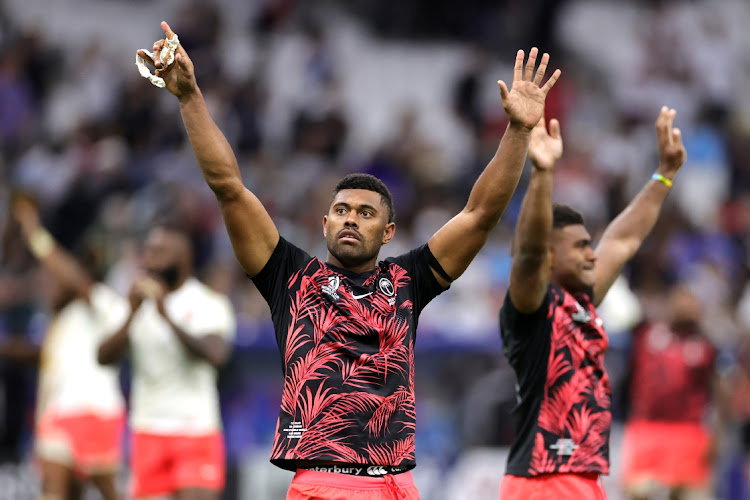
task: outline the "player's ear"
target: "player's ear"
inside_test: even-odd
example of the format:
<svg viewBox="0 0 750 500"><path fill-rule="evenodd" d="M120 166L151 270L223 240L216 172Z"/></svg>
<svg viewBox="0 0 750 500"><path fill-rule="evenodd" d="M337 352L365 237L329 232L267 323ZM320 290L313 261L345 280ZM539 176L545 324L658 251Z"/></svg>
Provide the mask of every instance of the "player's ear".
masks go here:
<svg viewBox="0 0 750 500"><path fill-rule="evenodd" d="M383 233L382 244L384 245L390 242L393 238L395 234L395 222L391 222L386 225Z"/></svg>
<svg viewBox="0 0 750 500"><path fill-rule="evenodd" d="M327 215L325 215L324 214L322 223L323 229L323 233L324 237L327 237Z"/></svg>

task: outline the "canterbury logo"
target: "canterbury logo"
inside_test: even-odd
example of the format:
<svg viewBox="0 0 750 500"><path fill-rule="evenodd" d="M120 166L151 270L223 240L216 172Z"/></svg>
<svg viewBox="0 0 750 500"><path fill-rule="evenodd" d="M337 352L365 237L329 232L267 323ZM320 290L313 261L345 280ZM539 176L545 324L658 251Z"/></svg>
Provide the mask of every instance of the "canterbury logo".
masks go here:
<svg viewBox="0 0 750 500"><path fill-rule="evenodd" d="M376 476L380 476L385 475L389 473L387 469L385 467L379 466L371 466L367 468L367 474L369 475Z"/></svg>

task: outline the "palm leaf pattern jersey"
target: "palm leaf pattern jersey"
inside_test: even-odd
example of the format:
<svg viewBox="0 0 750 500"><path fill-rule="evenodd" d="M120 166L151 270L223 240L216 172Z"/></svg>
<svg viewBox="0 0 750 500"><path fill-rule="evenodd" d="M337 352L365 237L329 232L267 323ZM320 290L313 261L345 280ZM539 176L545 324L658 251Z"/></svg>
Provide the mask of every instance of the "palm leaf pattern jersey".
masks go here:
<svg viewBox="0 0 750 500"><path fill-rule="evenodd" d="M604 354L608 345L607 335L591 301L592 291L574 295L550 284L542 306L536 311L527 315L517 311L507 294L500 312L500 326L504 352L517 376L517 404L513 411L513 421L516 438L511 448L507 470L508 474L526 477L552 473L592 473L607 474L609 470L609 438L611 423L611 391L609 379L604 367Z"/></svg>
<svg viewBox="0 0 750 500"><path fill-rule="evenodd" d="M423 307L443 290L431 271L429 262L435 262L427 244L398 257L382 260L373 271L359 275L330 265L309 255L282 238L262 271L251 279L270 306L284 377L281 405L270 461L281 468L295 470L295 460L315 460L345 463L402 466L408 469L415 467L414 437L416 420L414 389L414 347L418 317Z"/></svg>

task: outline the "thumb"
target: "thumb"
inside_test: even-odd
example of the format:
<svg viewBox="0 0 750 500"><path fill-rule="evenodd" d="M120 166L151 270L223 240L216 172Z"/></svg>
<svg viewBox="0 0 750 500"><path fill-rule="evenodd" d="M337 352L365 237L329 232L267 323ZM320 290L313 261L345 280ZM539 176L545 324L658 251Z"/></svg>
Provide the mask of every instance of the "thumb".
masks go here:
<svg viewBox="0 0 750 500"><path fill-rule="evenodd" d="M561 137L560 125L559 121L556 119L551 119L549 124L550 134L551 137L557 139Z"/></svg>
<svg viewBox="0 0 750 500"><path fill-rule="evenodd" d="M508 99L509 95L509 92L507 86L504 81L500 80L497 81L500 91L502 101L504 102Z"/></svg>

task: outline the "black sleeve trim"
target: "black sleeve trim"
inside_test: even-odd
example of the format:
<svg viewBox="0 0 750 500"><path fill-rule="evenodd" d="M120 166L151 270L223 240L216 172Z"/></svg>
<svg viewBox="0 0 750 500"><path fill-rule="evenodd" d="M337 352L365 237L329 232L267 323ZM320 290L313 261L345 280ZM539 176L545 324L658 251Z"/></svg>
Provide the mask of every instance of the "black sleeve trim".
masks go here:
<svg viewBox="0 0 750 500"><path fill-rule="evenodd" d="M454 279L448 275L431 251L429 245L425 245L427 256L428 265L443 279L449 283L453 283Z"/></svg>

